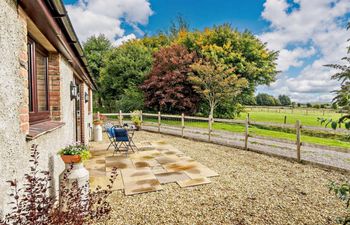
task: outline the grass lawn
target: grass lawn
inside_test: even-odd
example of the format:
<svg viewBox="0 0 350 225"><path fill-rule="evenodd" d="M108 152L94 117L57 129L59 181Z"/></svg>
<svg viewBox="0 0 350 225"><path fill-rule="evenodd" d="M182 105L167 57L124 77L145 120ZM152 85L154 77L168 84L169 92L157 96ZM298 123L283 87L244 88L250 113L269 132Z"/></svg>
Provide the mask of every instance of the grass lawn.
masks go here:
<svg viewBox="0 0 350 225"><path fill-rule="evenodd" d="M247 112L241 113L239 117L236 119L243 119L243 120L247 117L248 112L251 120L257 122L263 122L280 123L284 124L284 116L287 116L287 124L295 124L296 120L300 120L303 125L310 126L321 126L319 122L317 120L318 117L327 118L332 118L333 120L337 120L340 118L341 114L337 113L325 113L324 117L321 110L321 112L317 114L315 113L306 115L305 112L299 111L296 112L292 114L293 113L286 113L280 112L282 113L274 112L249 111Z"/></svg>
<svg viewBox="0 0 350 225"><path fill-rule="evenodd" d="M254 136L255 135L284 139L295 141L296 139L296 135L292 133L288 133L280 131L277 131L259 128L254 126L250 126L249 131L250 135ZM316 144L328 146L348 148L350 144L349 142L347 142L335 139L316 137L312 136L302 135L302 141L308 143L312 144ZM213 125L213 130L222 130L232 132L244 133L244 125L240 124L231 124L215 122ZM185 126L187 127L208 128L208 123L203 121L185 121ZM160 122L163 124L175 126L181 126L181 121L177 120L171 120L167 119ZM148 122L152 122L156 123L158 119L152 119L148 118L143 120Z"/></svg>

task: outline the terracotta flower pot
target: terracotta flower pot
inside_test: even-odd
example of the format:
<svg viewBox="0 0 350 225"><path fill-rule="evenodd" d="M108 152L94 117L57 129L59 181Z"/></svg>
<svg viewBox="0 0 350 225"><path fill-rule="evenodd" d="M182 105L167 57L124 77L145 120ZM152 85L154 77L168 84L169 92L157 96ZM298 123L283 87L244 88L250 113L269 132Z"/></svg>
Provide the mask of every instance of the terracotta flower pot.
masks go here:
<svg viewBox="0 0 350 225"><path fill-rule="evenodd" d="M61 155L61 157L64 162L64 163L68 164L69 163L77 163L81 162L81 158L80 155Z"/></svg>

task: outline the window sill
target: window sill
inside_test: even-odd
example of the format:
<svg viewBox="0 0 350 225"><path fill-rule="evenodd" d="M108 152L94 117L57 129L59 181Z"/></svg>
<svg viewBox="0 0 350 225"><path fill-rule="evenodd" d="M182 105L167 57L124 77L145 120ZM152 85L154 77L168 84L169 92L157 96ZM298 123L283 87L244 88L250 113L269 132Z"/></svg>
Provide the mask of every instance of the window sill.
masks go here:
<svg viewBox="0 0 350 225"><path fill-rule="evenodd" d="M65 125L65 123L56 121L47 121L45 122L38 123L36 124L30 125L29 129L29 133L27 135L26 140L28 141L33 140L45 134L53 131Z"/></svg>

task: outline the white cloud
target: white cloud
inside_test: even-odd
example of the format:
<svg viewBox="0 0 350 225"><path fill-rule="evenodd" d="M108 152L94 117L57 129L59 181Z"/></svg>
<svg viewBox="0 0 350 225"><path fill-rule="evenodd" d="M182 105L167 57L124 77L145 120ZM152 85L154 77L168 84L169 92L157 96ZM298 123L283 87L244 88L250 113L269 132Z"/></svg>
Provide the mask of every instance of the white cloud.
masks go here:
<svg viewBox="0 0 350 225"><path fill-rule="evenodd" d="M134 28L136 32L141 33L142 32L138 25L146 25L150 16L154 13L153 12L150 6L149 0L78 0L80 1L73 5L66 5L67 10L80 41L85 41L90 36L94 35L105 34L107 38L114 42L118 38L122 38L126 31L121 27L123 21L125 22Z"/></svg>
<svg viewBox="0 0 350 225"><path fill-rule="evenodd" d="M131 34L124 36L116 40L114 43L115 46L119 46L131 40L136 39L136 35L134 34Z"/></svg>
<svg viewBox="0 0 350 225"><path fill-rule="evenodd" d="M295 100L304 102L316 99L330 100L332 96L329 92L337 87L338 83L330 80L330 75L335 72L332 69L324 67L325 64L336 63L341 63L340 59L346 55L347 38L349 38L350 34L345 28L343 19L346 14L350 12L350 0L294 0L293 3L288 4L286 0L266 0L262 17L270 23L270 31L261 34L258 38L267 43L268 48L280 51L280 56L278 60L278 69L284 72L279 77L276 83L271 86L269 91L275 94L283 93L291 95ZM286 76L287 72L292 67L301 67L301 72L290 77ZM263 90L269 90L264 87Z"/></svg>
<svg viewBox="0 0 350 225"><path fill-rule="evenodd" d="M298 67L303 65L303 63L302 59L307 58L315 54L316 52L315 48L311 47L310 49L306 49L298 47L291 50L285 49L280 50L279 55L279 57L277 61L277 69L280 71L286 71L291 67Z"/></svg>

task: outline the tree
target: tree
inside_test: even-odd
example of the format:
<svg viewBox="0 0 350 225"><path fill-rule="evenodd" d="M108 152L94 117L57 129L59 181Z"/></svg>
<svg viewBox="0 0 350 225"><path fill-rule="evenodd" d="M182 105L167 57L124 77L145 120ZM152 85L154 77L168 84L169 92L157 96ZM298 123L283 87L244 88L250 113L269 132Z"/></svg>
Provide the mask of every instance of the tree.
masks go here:
<svg viewBox="0 0 350 225"><path fill-rule="evenodd" d="M210 116L213 117L214 111L220 102L224 102L228 99L232 99L240 93L241 93L242 89L248 85L248 83L246 79L234 74L233 69L229 68L225 65L218 62L210 61L212 62L200 60L191 66L193 71L188 79L194 84L195 91L204 97L208 103L210 108Z"/></svg>
<svg viewBox="0 0 350 225"><path fill-rule="evenodd" d="M333 100L333 103L337 103L339 106L348 107L350 106L350 56L348 56L341 59L344 60L346 64L344 65L333 64L327 65L326 66L339 70L336 74L332 75L331 79L340 81L341 83L340 89L333 91L336 95ZM339 119L339 123L342 123L350 119L350 114L348 114L343 116ZM348 48L348 54L350 54L350 45ZM350 21L348 24L348 29L350 29Z"/></svg>
<svg viewBox="0 0 350 225"><path fill-rule="evenodd" d="M291 104L292 102L290 98L288 97L290 96L284 95L279 95L278 98L281 104L281 105L286 106L292 105Z"/></svg>
<svg viewBox="0 0 350 225"><path fill-rule="evenodd" d="M137 110L142 110L144 106L144 97L142 91L137 87L133 85L132 85L125 89L123 94L121 95L120 99L116 101L115 110L118 112L120 110L127 112L131 112Z"/></svg>
<svg viewBox="0 0 350 225"><path fill-rule="evenodd" d="M84 51L88 64L88 66L91 72L93 78L97 85L100 87L100 82L101 70L105 65L103 59L108 52L112 49L112 45L110 41L103 35L102 34L98 36L92 36L88 38L86 42L83 43L83 47ZM97 106L102 106L102 100L103 96L98 89L96 92L95 97L95 103L97 103Z"/></svg>
<svg viewBox="0 0 350 225"><path fill-rule="evenodd" d="M219 62L227 67L233 69L233 74L239 74L241 78L245 78L248 82L248 84L240 93L236 98L243 102L246 96L253 96L256 88L259 85L267 85L274 81L277 73L276 66L276 61L278 53L267 49L266 44L262 43L257 37L248 31L242 32L242 33L232 28L230 25L225 24L220 26L216 26L212 28L207 28L203 31L197 31L191 32L186 30L178 32L178 36L175 42L183 44L191 51L195 51L200 58L212 61Z"/></svg>
<svg viewBox="0 0 350 225"><path fill-rule="evenodd" d="M188 79L188 74L192 70L190 66L196 61L196 54L188 52L186 48L180 45L171 45L173 46L163 48L154 54L154 61L151 72L141 87L145 96L145 106L155 110L169 112L181 112L194 113L200 100L199 96L193 89L192 85Z"/></svg>
<svg viewBox="0 0 350 225"><path fill-rule="evenodd" d="M257 105L262 106L275 106L276 102L274 97L268 94L264 93L261 93L257 95L256 98Z"/></svg>
<svg viewBox="0 0 350 225"><path fill-rule="evenodd" d="M112 50L106 55L105 59L105 66L101 72L101 91L104 97L106 103L106 107L110 110L115 108L115 103L119 100L124 96L126 90L131 87L139 89L138 88L143 82L146 76L149 72L151 68L152 62L152 56L151 51L138 41L132 41ZM137 98L133 101L139 101L141 98Z"/></svg>

